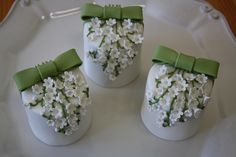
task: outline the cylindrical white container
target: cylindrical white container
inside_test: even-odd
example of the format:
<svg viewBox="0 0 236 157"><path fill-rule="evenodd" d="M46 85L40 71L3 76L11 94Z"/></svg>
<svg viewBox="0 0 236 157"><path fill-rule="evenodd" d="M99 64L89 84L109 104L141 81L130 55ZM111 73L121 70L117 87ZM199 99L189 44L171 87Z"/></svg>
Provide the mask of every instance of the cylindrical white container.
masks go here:
<svg viewBox="0 0 236 157"><path fill-rule="evenodd" d="M196 118L193 116L189 118L188 119L188 120L184 122L180 122L178 121L171 126L164 127L157 124L157 114L159 114L159 112L155 110L152 110L149 106L149 102L147 96L147 91L152 91L156 88L155 79L156 76L162 65L156 64L154 64L150 70L149 73L146 85L146 89L143 103L141 109L141 117L144 124L149 131L156 136L163 139L168 140L183 140L192 136L199 130L201 123L204 111L204 110L199 113L198 118ZM212 85L212 80L208 79L204 89L209 95L211 93Z"/></svg>
<svg viewBox="0 0 236 157"><path fill-rule="evenodd" d="M92 117L92 115L91 106L87 106L86 109L86 114L80 116L80 121L77 130L74 131L71 135L67 135L54 131L54 128L48 125L47 122L46 118L43 117L40 113L41 109L36 106L36 107L29 108L25 108L29 124L34 135L41 141L46 144L54 146L61 146L71 144L75 142L81 138L87 131L88 130L91 123ZM32 100L32 99L35 94L33 93L31 88L29 88L21 93L23 104L27 103ZM77 68L71 71L78 73L84 80L84 78L82 74L79 69L80 68Z"/></svg>
<svg viewBox="0 0 236 157"><path fill-rule="evenodd" d="M103 71L102 66L94 62L87 54L90 49L97 49L101 40L97 41L89 41L87 35L89 32L89 27L91 24L91 22L85 22L84 25L83 33L84 45L84 53L85 51L84 60L84 66L85 72L89 78L97 84L103 87L120 87L125 85L131 82L137 78L140 72L141 56L141 45L139 44L134 46L133 50L134 49L138 52L134 59L133 58L133 63L126 68L122 73L117 76L116 80L110 80L108 76L108 74Z"/></svg>

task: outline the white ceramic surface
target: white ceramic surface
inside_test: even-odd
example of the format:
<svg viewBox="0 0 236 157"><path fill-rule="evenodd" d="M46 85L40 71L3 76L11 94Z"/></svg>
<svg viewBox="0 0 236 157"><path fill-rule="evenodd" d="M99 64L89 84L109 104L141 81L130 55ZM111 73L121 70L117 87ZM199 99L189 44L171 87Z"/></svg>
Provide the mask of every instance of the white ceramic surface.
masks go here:
<svg viewBox="0 0 236 157"><path fill-rule="evenodd" d="M79 126L77 131L73 132L73 134L68 136L55 132L53 128L48 126L47 121L45 118L40 115L40 113L41 109L35 108L30 109L26 107L23 108L25 108L29 124L32 130L34 135L41 141L49 145L57 146L61 146L71 144L75 142L81 138L86 132L91 124L92 116L91 106L89 106L85 108L87 109L86 115L82 115L80 121ZM22 100L23 104L27 103L31 101L32 101L34 94L31 88L29 88L21 93ZM80 72L79 68L73 69L73 71L81 75L84 75Z"/></svg>
<svg viewBox="0 0 236 157"><path fill-rule="evenodd" d="M58 55L57 52L63 52L71 48L76 48L81 58L83 58L83 43L82 39L83 33L83 23L80 19L79 14L59 19L45 21L41 21L40 25L26 25L34 28L33 31L22 26L21 22L25 20L30 22L37 21L37 17L28 19L27 16L33 16L33 13L22 14L29 9L18 6L19 10L16 9L11 15L8 22L4 23L4 28L0 27L0 33L7 33L4 35L0 34L0 48L5 47L9 47L13 51L8 51L7 49L1 50L0 75L1 84L0 91L1 96L0 101L1 116L5 116L0 121L0 129L1 133L0 150L1 157L17 157L21 156L28 157L36 157L49 156L62 157L66 156L75 157L81 156L98 157L118 157L122 156L137 157L141 157L145 156L154 157L158 156L167 157L173 156L178 157L187 156L196 157L200 157L204 146L205 140L209 135L209 130L223 118L236 113L235 96L236 84L232 83L236 80L235 68L236 48L236 44L232 34L229 30L223 16L219 13L219 20L209 18L211 12L201 12L200 7L206 4L188 0L148 0L143 3L147 6L144 11L145 34L141 57L141 72L139 77L132 83L121 88L111 89L105 89L98 86L92 82L88 81L91 91L91 96L93 100L93 118L91 127L85 135L79 142L65 147L53 147L43 144L34 137L27 121L27 117L24 110L20 96L12 79L10 79L16 71L32 66L45 60L50 59ZM151 59L157 44L165 45L172 48L185 53L201 57L208 57L220 61L221 65L218 78L215 82L211 102L205 112L203 118L204 120L197 135L185 141L175 142L162 140L152 135L145 127L142 123L140 115L140 109L144 94L147 75L152 63ZM21 35L23 29L30 34L30 39L20 47L16 47L25 38ZM19 31L11 33L10 26ZM229 156L228 152L221 152ZM219 144L219 150L223 147ZM13 23L9 22L15 18ZM229 145L234 144L229 141ZM162 9L158 8L160 5Z"/></svg>
<svg viewBox="0 0 236 157"><path fill-rule="evenodd" d="M105 73L102 69L102 66L93 62L93 60L87 55L85 54L91 49L96 49L99 45L100 41L96 41L92 42L88 39L87 35L89 31L89 27L87 27L91 24L87 22L84 25L84 31L83 35L84 43L84 54L85 52L84 59L84 66L85 72L89 78L95 82L97 84L103 87L120 87L125 85L131 82L137 78L140 72L141 56L141 45L138 45L133 48L139 53L135 57L133 61L133 64L129 65L128 66L117 78L117 79L113 81L109 79L109 75Z"/></svg>

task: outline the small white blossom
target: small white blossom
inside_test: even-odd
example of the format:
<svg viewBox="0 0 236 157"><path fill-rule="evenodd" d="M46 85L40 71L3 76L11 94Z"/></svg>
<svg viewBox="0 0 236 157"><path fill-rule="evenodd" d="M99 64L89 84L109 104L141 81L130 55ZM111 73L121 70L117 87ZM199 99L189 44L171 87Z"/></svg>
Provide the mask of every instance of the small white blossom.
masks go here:
<svg viewBox="0 0 236 157"><path fill-rule="evenodd" d="M162 80L161 78L161 84L159 85L163 88L166 88L170 86L171 86L171 84L172 80L170 78L166 77L165 76Z"/></svg>
<svg viewBox="0 0 236 157"><path fill-rule="evenodd" d="M204 84L207 82L208 78L203 74L198 74L196 78L196 79L199 83Z"/></svg>
<svg viewBox="0 0 236 157"><path fill-rule="evenodd" d="M190 73L184 73L184 76L187 81L193 81L196 77L194 74Z"/></svg>
<svg viewBox="0 0 236 157"><path fill-rule="evenodd" d="M132 29L130 28L134 25L133 24L130 19L125 19L122 24L123 27L128 29Z"/></svg>
<svg viewBox="0 0 236 157"><path fill-rule="evenodd" d="M120 53L117 48L113 49L112 49L110 53L110 56L113 58L119 58L120 54Z"/></svg>
<svg viewBox="0 0 236 157"><path fill-rule="evenodd" d="M48 77L49 78L45 79L44 80L43 86L47 88L50 87L52 87L54 83L54 80L52 78Z"/></svg>
<svg viewBox="0 0 236 157"><path fill-rule="evenodd" d="M95 28L100 27L101 23L102 23L101 20L100 20L96 17L94 18L92 18L91 21L92 27Z"/></svg>
<svg viewBox="0 0 236 157"><path fill-rule="evenodd" d="M60 90L64 88L63 82L58 79L55 81L55 88L60 89Z"/></svg>
<svg viewBox="0 0 236 157"><path fill-rule="evenodd" d="M43 92L43 86L36 84L33 86L32 85L32 90L35 94L39 95L37 94L42 94Z"/></svg>
<svg viewBox="0 0 236 157"><path fill-rule="evenodd" d="M134 34L132 37L132 41L136 44L141 44L144 38L139 34Z"/></svg>
<svg viewBox="0 0 236 157"><path fill-rule="evenodd" d="M110 26L112 26L116 24L116 19L111 19L111 18L108 20L106 20L106 24Z"/></svg>
<svg viewBox="0 0 236 157"><path fill-rule="evenodd" d="M109 26L105 26L103 29L103 33L104 35L108 35L113 34L113 28Z"/></svg>
<svg viewBox="0 0 236 157"><path fill-rule="evenodd" d="M51 93L46 93L43 98L46 103L52 104L55 99L54 95Z"/></svg>
<svg viewBox="0 0 236 157"><path fill-rule="evenodd" d="M54 116L56 119L61 118L62 118L63 114L61 109L57 108L53 108L52 110L52 114L51 112L52 116Z"/></svg>
<svg viewBox="0 0 236 157"><path fill-rule="evenodd" d="M69 82L73 81L74 77L73 73L72 72L72 71L67 72L69 71L65 71L63 76L61 77L63 77L65 81L71 81Z"/></svg>
<svg viewBox="0 0 236 157"><path fill-rule="evenodd" d="M49 87L47 88L46 89L46 93L54 95L56 95L57 91L55 87Z"/></svg>
<svg viewBox="0 0 236 157"><path fill-rule="evenodd" d="M200 116L202 110L198 108L195 108L194 111L194 117L197 118Z"/></svg>
<svg viewBox="0 0 236 157"><path fill-rule="evenodd" d="M73 114L75 111L77 107L73 104L71 103L70 103L66 105L66 109L69 114Z"/></svg>

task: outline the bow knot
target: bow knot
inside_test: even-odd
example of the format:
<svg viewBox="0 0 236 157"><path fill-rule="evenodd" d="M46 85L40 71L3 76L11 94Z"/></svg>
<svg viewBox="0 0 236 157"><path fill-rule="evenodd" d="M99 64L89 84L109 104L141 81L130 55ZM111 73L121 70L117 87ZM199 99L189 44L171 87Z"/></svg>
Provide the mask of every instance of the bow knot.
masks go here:
<svg viewBox="0 0 236 157"><path fill-rule="evenodd" d="M34 67L23 70L16 73L13 77L19 90L22 91L41 81L45 78L50 77L54 77L65 71L81 65L82 63L74 48L70 50L65 52L60 55L53 61L48 61Z"/></svg>
<svg viewBox="0 0 236 157"><path fill-rule="evenodd" d="M171 65L177 68L185 70L190 72L203 73L211 77L216 78L217 78L218 71L220 63L216 61L203 58L196 58L192 56L186 55L185 54L176 52L176 51L169 48L163 46L159 46L157 49L157 50L153 59L152 60L153 62L158 63L160 62Z"/></svg>

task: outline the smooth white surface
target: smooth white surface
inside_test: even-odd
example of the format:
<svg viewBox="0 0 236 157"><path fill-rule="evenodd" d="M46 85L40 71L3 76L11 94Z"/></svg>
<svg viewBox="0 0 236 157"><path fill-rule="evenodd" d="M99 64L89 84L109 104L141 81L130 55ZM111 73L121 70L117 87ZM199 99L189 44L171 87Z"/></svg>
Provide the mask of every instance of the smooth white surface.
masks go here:
<svg viewBox="0 0 236 157"><path fill-rule="evenodd" d="M97 49L101 41L97 41L91 42L87 37L87 35L89 31L89 27L88 26L90 25L88 22L84 24L83 38L84 42L84 66L85 72L89 78L99 85L103 87L120 87L125 85L131 82L137 78L140 72L141 56L141 45L139 45L135 46L135 50L139 53L135 57L132 65L128 65L128 67L113 81L109 79L109 75L105 73L102 69L102 66L93 62L93 60L87 55L87 51L88 53L90 49Z"/></svg>
<svg viewBox="0 0 236 157"><path fill-rule="evenodd" d="M47 144L50 145L58 146L71 144L77 141L78 140L85 134L89 127L91 123L92 117L91 106L87 106L89 107L86 107L87 111L85 116L81 115L81 117L79 125L78 130L73 133L72 135L68 136L55 132L52 127L49 127L45 118L40 115L41 108L33 108L31 109L24 107L25 108L29 124L33 132L33 133L38 139ZM31 88L29 88L21 93L22 100L23 104L25 104L31 101L32 101L33 97L36 94L33 93ZM72 71L78 74L84 78L82 73L80 72L79 68L73 69L74 70Z"/></svg>
<svg viewBox="0 0 236 157"><path fill-rule="evenodd" d="M141 157L145 156L154 157L158 156L165 157L173 156L178 157L186 156L197 157L201 156L202 149L212 127L217 124L222 117L231 115L236 113L235 96L236 84L232 82L236 80L235 66L236 51L236 45L221 16L219 20L210 20L207 13L200 12L200 4L189 0L151 0L146 2L146 8L144 12L145 33L141 59L141 73L137 80L125 87L113 89L106 89L99 87L89 80L88 83L91 88L91 94L93 101L93 119L91 127L82 139L77 143L64 147L53 147L43 144L34 137L28 124L26 115L19 94L14 83L10 78L16 71L32 66L48 59L52 59L62 52L74 47L77 48L80 57L83 58L83 25L79 15L70 16L60 19L42 22L37 31L32 32L31 38L23 48L14 47L21 41L18 40L11 42L14 38L19 36L20 31L11 35L8 42L4 42L6 37L1 35L0 38L0 47L4 44L14 49L15 54L8 51L0 52L1 58L5 62L0 62L1 74L1 95L7 95L1 98L0 108L4 117L0 121L1 138L0 147L1 156L5 157L9 156L14 157L24 156L25 157L34 157L51 156L62 157L66 156L75 157L81 156L96 157L118 157L122 156L137 157ZM148 71L151 66L151 60L155 47L159 44L165 45L177 50L191 55L209 57L220 61L221 65L218 78L215 83L211 101L203 117L204 120L198 133L193 137L184 141L174 142L162 140L157 138L148 131L142 123L140 115L141 104L143 99ZM186 14L185 25L175 22L182 19L181 14ZM20 16L19 20L24 19L20 12L13 12L12 17ZM8 92L3 88L3 84L8 84ZM163 8L160 12L156 12L159 5ZM15 27L21 27L13 23ZM160 13L167 16L162 17Z"/></svg>

